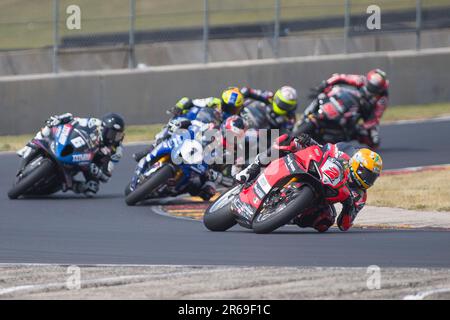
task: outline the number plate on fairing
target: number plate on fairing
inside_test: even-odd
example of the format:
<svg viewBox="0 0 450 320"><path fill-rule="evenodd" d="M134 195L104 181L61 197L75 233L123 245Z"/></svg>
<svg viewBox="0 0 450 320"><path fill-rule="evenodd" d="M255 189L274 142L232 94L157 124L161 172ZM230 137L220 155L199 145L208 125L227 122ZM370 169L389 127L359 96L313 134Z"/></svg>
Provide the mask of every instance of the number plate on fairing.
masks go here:
<svg viewBox="0 0 450 320"><path fill-rule="evenodd" d="M338 185L342 179L343 177L343 170L342 166L339 162L339 161L335 159L330 157L325 162L321 167L320 169L321 175L321 179L324 184L333 186L334 187Z"/></svg>

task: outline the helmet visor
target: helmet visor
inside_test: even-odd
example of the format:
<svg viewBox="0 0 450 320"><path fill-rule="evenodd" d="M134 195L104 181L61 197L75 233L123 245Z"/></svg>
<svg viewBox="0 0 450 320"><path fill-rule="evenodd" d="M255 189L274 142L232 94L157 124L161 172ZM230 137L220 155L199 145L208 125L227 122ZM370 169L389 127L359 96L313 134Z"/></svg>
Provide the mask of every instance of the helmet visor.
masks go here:
<svg viewBox="0 0 450 320"><path fill-rule="evenodd" d="M285 114L289 112L295 111L297 107L297 103L292 101L293 102L286 102L281 99L277 96L275 96L274 101L274 109L275 111L279 110L283 111L280 113Z"/></svg>
<svg viewBox="0 0 450 320"><path fill-rule="evenodd" d="M124 137L124 132L117 131L110 128L106 128L106 129L103 136L105 140L111 143L117 143L122 141Z"/></svg>
<svg viewBox="0 0 450 320"><path fill-rule="evenodd" d="M229 114L234 115L235 115L239 114L240 108L235 106L236 105L224 103L222 105L222 111Z"/></svg>
<svg viewBox="0 0 450 320"><path fill-rule="evenodd" d="M375 182L379 175L379 174L372 171L371 171L360 164L356 172L359 177L368 187L372 186Z"/></svg>

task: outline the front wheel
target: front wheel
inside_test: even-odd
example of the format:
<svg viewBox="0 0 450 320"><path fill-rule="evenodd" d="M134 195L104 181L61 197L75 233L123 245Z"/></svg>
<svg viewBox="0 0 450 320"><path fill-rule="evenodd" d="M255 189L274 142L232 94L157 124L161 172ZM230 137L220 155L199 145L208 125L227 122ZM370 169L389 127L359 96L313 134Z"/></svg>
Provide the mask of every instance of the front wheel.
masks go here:
<svg viewBox="0 0 450 320"><path fill-rule="evenodd" d="M234 215L231 210L231 205L232 201L236 195L238 195L241 189L241 185L238 185L228 191L220 196L217 200L208 207L204 214L203 218L203 222L206 228L212 231L225 231L232 227L237 223Z"/></svg>
<svg viewBox="0 0 450 320"><path fill-rule="evenodd" d="M9 190L8 195L9 199L16 199L19 197L28 193L39 186L40 184L51 176L55 169L54 163L49 159L42 159L35 169L27 175L21 179L17 181L15 185Z"/></svg>
<svg viewBox="0 0 450 320"><path fill-rule="evenodd" d="M270 207L261 210L253 220L252 227L255 233L262 234L269 233L288 223L300 213L311 206L315 199L314 193L310 186L304 185L292 195L290 200L285 198L286 202L279 202L279 203L270 205Z"/></svg>
<svg viewBox="0 0 450 320"><path fill-rule="evenodd" d="M132 191L127 186L126 192L126 196L125 201L127 205L132 206L136 205L139 202L144 200L157 188L164 184L170 179L174 177L173 169L168 165L164 165L150 176L146 181L136 187L136 189Z"/></svg>

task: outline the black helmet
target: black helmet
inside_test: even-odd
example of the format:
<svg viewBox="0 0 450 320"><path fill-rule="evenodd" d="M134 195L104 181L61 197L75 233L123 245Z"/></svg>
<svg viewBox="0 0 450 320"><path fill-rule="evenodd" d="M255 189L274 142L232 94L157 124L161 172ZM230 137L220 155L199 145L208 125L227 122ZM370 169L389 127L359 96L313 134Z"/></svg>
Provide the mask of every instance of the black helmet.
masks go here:
<svg viewBox="0 0 450 320"><path fill-rule="evenodd" d="M102 117L102 124L103 128L102 133L103 142L108 145L117 145L123 140L124 136L125 123L123 118L119 115L115 113L108 113Z"/></svg>

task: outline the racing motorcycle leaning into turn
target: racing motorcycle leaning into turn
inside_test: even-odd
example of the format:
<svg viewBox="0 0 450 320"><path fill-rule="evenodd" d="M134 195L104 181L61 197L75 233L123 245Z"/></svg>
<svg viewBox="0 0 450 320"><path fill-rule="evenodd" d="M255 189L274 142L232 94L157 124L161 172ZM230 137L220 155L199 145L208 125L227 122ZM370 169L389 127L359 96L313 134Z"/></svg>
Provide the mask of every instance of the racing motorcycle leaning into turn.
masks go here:
<svg viewBox="0 0 450 320"><path fill-rule="evenodd" d="M328 205L334 213L333 204L348 199L350 192L346 185L349 179L349 170L336 158L338 151L335 145L329 143L325 146L313 145L297 151L290 150L288 146L281 146L276 142L274 148L284 152L290 152L285 156L274 160L255 178L243 184L235 186L220 196L205 212L203 221L206 228L212 231L226 231L237 223L243 227L251 229L256 233L269 233L284 225L293 223L299 225L296 221L307 219L307 215L314 216Z"/></svg>
<svg viewBox="0 0 450 320"><path fill-rule="evenodd" d="M345 141L358 140L361 135L364 135L364 131L359 124L362 120L361 105L363 105L362 100L364 97L360 91L354 87L343 85L335 85L327 94L322 93L317 96L305 110L302 119L294 126L293 134L297 136L303 133L307 134L320 143L335 143Z"/></svg>
<svg viewBox="0 0 450 320"><path fill-rule="evenodd" d="M8 193L9 199L16 199L21 196L49 195L61 190L65 191L71 189L74 185L74 177L79 173L88 172L93 161L99 149L99 144L93 142L99 139L99 132L89 132L75 123L68 123L52 127L48 137L42 137L42 139L35 138L31 141L35 147L29 156L24 159L16 176L16 180L13 186Z"/></svg>
<svg viewBox="0 0 450 320"><path fill-rule="evenodd" d="M208 146L214 142L214 137L205 133L218 129L220 121L217 117L217 111L211 108L201 108L195 120L189 121L189 126L181 131L176 131L157 145L144 157L139 161L131 181L125 189L126 203L131 206L148 199L175 196L200 188L209 180L231 186L233 181L210 169L211 160L206 159L205 155L213 157L213 153L203 152L208 150Z"/></svg>

